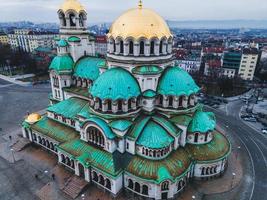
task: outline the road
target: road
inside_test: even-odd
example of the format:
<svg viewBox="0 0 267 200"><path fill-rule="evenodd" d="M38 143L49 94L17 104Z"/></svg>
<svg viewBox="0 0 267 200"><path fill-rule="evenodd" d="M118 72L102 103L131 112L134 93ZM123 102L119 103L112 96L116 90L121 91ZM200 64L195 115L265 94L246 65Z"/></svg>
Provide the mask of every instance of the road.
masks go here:
<svg viewBox="0 0 267 200"><path fill-rule="evenodd" d="M252 128L242 121L239 117L239 113L242 106L244 105L243 102L238 100L229 104L227 107L226 112L220 110L216 110L212 109L212 110L216 115L217 120L219 125L226 129L228 133L232 134L236 139L240 141L242 145L241 147L246 150L249 156L251 162L252 168L252 172L254 175L254 180L251 189L250 193L247 197L248 200L261 200L266 199L267 183L267 138L259 132Z"/></svg>

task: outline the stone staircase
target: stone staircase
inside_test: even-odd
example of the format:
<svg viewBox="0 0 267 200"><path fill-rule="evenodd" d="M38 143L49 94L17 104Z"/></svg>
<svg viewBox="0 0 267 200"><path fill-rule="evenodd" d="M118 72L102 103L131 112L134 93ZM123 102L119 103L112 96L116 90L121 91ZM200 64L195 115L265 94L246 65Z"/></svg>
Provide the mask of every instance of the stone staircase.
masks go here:
<svg viewBox="0 0 267 200"><path fill-rule="evenodd" d="M22 150L31 143L31 141L25 138L19 138L17 141L10 146L14 151L18 152Z"/></svg>
<svg viewBox="0 0 267 200"><path fill-rule="evenodd" d="M74 175L70 177L65 184L61 189L62 191L73 199L75 199L83 190L88 184L85 180L75 175Z"/></svg>

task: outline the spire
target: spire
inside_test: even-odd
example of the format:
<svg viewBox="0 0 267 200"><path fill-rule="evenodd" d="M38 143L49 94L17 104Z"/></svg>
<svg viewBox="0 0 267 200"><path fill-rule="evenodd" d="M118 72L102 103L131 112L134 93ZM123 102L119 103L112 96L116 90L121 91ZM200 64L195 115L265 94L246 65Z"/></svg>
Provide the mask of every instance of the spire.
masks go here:
<svg viewBox="0 0 267 200"><path fill-rule="evenodd" d="M143 5L143 4L142 0L139 0L138 8L141 9L142 9Z"/></svg>

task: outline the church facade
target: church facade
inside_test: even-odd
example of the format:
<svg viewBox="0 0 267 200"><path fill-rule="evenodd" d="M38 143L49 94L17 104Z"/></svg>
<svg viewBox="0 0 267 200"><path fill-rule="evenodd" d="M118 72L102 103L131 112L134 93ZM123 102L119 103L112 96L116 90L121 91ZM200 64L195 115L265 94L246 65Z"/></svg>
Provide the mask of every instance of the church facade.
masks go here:
<svg viewBox="0 0 267 200"><path fill-rule="evenodd" d="M221 176L227 167L227 159L231 150L231 146L227 138L216 129L216 120L213 113L204 111L202 107L197 101L196 96L200 89L188 73L175 65L172 53L173 37L167 24L156 12L143 7L141 1L138 6L123 13L112 25L107 35L108 45L108 52L105 59L99 58L95 56L94 40L90 37L86 29L87 14L83 6L76 0L66 0L58 12L60 23L60 37L56 39L58 55L54 58L50 66L50 75L52 92L49 97L51 105L47 109L47 113L42 116L36 113L28 115L22 124L23 136L40 146L47 149L57 156L59 163L90 183L100 186L115 196L124 189L140 196L153 199L168 199L173 198L180 194L192 179L208 179L214 177Z"/></svg>

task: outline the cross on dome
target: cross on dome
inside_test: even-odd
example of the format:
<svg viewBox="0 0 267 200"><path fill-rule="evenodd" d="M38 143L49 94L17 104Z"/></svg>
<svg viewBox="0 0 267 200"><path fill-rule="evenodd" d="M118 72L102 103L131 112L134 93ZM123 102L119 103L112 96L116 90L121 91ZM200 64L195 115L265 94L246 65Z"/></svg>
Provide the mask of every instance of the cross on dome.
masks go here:
<svg viewBox="0 0 267 200"><path fill-rule="evenodd" d="M142 0L139 0L139 4L138 5L139 9L142 9L143 5L143 4Z"/></svg>

